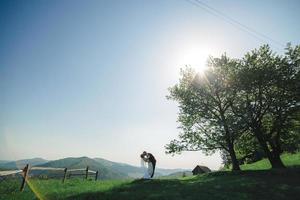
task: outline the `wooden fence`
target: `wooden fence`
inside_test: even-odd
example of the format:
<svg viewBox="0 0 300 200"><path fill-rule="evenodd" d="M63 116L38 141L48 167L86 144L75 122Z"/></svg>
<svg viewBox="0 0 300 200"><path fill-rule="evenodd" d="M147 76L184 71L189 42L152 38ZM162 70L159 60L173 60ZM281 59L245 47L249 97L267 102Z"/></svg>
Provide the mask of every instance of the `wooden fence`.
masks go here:
<svg viewBox="0 0 300 200"><path fill-rule="evenodd" d="M26 182L29 177L29 172L32 171L36 170L53 171L61 171L63 172L62 183L64 183L68 175L69 179L72 176L84 176L86 180L87 178L88 180L89 174L93 174L95 177L94 176L95 182L98 178L98 176L99 172L97 171L90 170L88 166L86 168L76 169L61 168L45 167L30 167L28 163L24 168L23 170L14 170L4 171L0 171L0 178L12 175L19 174L22 176L21 186L20 187L20 191L23 191L26 184ZM83 173L73 173L75 172L85 172Z"/></svg>

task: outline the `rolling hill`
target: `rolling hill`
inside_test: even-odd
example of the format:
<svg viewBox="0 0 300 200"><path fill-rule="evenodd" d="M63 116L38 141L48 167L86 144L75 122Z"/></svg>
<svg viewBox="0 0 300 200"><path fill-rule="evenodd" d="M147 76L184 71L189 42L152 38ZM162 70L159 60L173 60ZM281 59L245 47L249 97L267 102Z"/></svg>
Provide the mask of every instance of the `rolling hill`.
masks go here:
<svg viewBox="0 0 300 200"><path fill-rule="evenodd" d="M30 159L26 159L14 161L0 161L0 168L3 169L20 169L24 168L26 164L28 164L32 166L40 165L45 163L48 162L48 161L42 158L34 158Z"/></svg>
<svg viewBox="0 0 300 200"><path fill-rule="evenodd" d="M162 179L174 179L188 177L193 176L193 175L192 171L178 171L180 172L176 172L160 177Z"/></svg>
<svg viewBox="0 0 300 200"><path fill-rule="evenodd" d="M86 157L81 157L77 158L69 157L70 158L66 158L48 162L41 165L37 165L37 166L46 167L65 168L72 169L85 168L89 165L89 169L100 172L99 177L101 179L122 179L131 178L125 174L119 171L116 171L93 159Z"/></svg>
<svg viewBox="0 0 300 200"><path fill-rule="evenodd" d="M142 168L141 167L133 166L128 164L115 162L109 161L105 159L101 158L95 158L93 159L100 163L116 171L127 174L127 176L134 178L138 178L143 176L144 172ZM186 171L186 169L182 169L178 168L179 169L170 169L156 168L155 175L155 177L165 176L170 174L173 173L179 172Z"/></svg>
<svg viewBox="0 0 300 200"><path fill-rule="evenodd" d="M91 170L100 171L99 179L119 179L138 178L142 177L144 173L143 169L140 167L122 163L110 161L102 158L94 158L94 159L86 157L69 157L66 158L50 161L45 160L40 158L28 159L16 161L8 162L3 161L2 164L0 161L0 169L20 169L24 168L27 163L33 166L63 168L73 169L78 168L86 168L88 165ZM155 172L155 177L165 176L170 174L179 172L186 171L185 169L167 169L157 168ZM48 175L52 172L44 171L31 171L32 175L38 175L43 174Z"/></svg>

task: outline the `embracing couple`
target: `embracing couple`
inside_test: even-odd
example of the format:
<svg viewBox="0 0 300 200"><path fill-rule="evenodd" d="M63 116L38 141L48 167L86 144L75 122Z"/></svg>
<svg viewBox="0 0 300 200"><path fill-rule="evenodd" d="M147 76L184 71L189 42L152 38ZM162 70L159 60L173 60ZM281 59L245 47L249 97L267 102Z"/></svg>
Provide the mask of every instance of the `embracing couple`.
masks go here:
<svg viewBox="0 0 300 200"><path fill-rule="evenodd" d="M149 179L153 178L156 164L156 160L154 156L150 153L148 153L145 151L140 155L141 159L141 164L142 166L145 170L144 177L142 178L146 179ZM148 164L148 168L146 171L145 164L146 163Z"/></svg>

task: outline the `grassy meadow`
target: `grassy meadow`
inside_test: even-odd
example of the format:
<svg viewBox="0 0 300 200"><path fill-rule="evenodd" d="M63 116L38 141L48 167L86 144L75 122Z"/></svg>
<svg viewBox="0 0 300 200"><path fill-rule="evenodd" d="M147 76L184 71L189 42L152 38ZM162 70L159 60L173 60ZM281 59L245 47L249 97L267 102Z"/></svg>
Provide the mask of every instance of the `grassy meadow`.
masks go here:
<svg viewBox="0 0 300 200"><path fill-rule="evenodd" d="M14 180L8 180L0 182L0 199L41 199L45 200L64 199L113 199L111 200L143 199L147 200L154 199L160 200L167 199L185 199L189 200L196 199L234 199L238 200L257 199L295 199L295 197L300 196L300 170L299 165L300 159L300 153L296 154L287 154L282 156L283 160L288 167L287 169L279 170L272 170L268 169L268 162L264 160L248 165L242 166L243 171L238 172L220 171L201 175L175 179L134 180L113 180L99 181L76 179L71 179L62 184L60 180L51 180L30 179L24 192L19 192L20 181Z"/></svg>
<svg viewBox="0 0 300 200"><path fill-rule="evenodd" d="M263 159L254 163L250 164L241 165L241 169L244 170L262 170L271 169L271 165L268 159ZM284 162L285 166L290 167L295 167L299 166L300 168L300 153L295 153L297 154L283 154L281 157L282 161Z"/></svg>

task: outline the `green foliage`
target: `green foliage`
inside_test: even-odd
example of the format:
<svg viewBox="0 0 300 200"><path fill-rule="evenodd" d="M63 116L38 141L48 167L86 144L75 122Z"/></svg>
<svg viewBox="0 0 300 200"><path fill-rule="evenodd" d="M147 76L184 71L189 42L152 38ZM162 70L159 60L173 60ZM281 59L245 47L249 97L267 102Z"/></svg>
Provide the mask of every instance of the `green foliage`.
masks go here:
<svg viewBox="0 0 300 200"><path fill-rule="evenodd" d="M279 156L283 151L283 146L287 144L292 145L291 141L286 143L293 136L295 138L299 137L299 133L292 132L293 122L299 120L299 116L295 115L299 110L300 95L299 94L300 88L299 69L300 71L299 60L300 56L299 45L294 48L288 46L286 56L279 56L273 53L266 44L258 49L250 52L245 55L243 59L237 62L236 67L233 87L236 89L238 97L232 105L233 110L237 116L241 117L248 126L248 130L254 135L257 140L249 138L241 137L238 142L242 144L236 146L241 152L250 153L249 147L253 149L253 153L258 152L262 149L270 161L273 167L282 167ZM256 147L259 142L260 148ZM243 144L248 142L248 145Z"/></svg>
<svg viewBox="0 0 300 200"><path fill-rule="evenodd" d="M183 151L194 151L201 150L208 154L220 149L225 164L233 164L233 169L238 169L237 156L241 161L252 162L267 156L274 168L284 168L279 156L283 151L292 152L299 150L300 134L299 129L300 117L300 46L287 46L285 55L280 56L272 52L268 45L264 45L259 48L247 53L242 59L231 59L224 55L219 58L210 58L207 71L203 74L197 74L193 69L187 68L183 70L179 83L171 88L168 98L178 102L180 111L178 116L181 132L178 140L172 140L166 147L166 153L179 153Z"/></svg>
<svg viewBox="0 0 300 200"><path fill-rule="evenodd" d="M231 103L235 97L235 93L231 88L231 72L234 62L225 55L220 58L211 58L209 61L208 68L205 72L205 74L197 74L191 67L181 71L181 78L178 84L170 88L170 95L167 97L178 102L180 111L178 118L178 122L180 122L180 128L182 132L179 136L179 140L172 140L170 144L166 145L167 153L179 153L183 151L195 151L200 150L208 154L213 153L217 150L222 150L227 151L236 165L234 168L238 170L238 166L234 150L234 141L241 135L243 128L243 124L233 113L230 108Z"/></svg>
<svg viewBox="0 0 300 200"><path fill-rule="evenodd" d="M236 143L235 147L237 154L238 159L241 164L246 163L252 163L262 159L266 157L266 155L255 137L248 131L240 137L238 141Z"/></svg>

